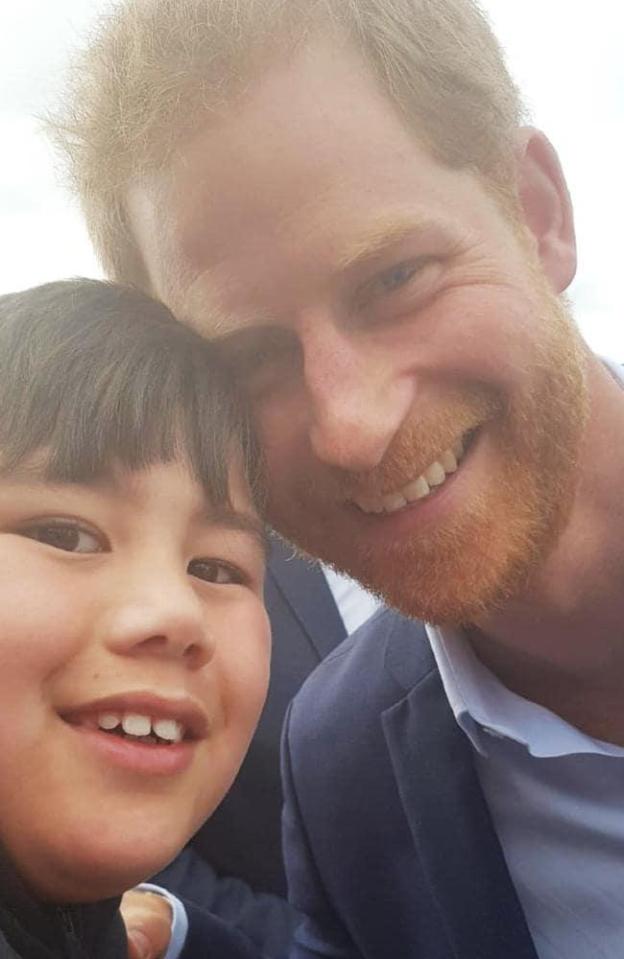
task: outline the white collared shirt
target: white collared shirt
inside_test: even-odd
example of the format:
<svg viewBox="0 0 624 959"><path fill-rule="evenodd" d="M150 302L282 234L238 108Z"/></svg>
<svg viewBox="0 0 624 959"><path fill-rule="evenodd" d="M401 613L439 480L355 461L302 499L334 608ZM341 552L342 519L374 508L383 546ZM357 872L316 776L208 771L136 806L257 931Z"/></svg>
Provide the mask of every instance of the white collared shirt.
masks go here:
<svg viewBox="0 0 624 959"><path fill-rule="evenodd" d="M621 959L624 955L624 748L591 738L547 709L511 692L479 661L461 630L426 628L446 694L455 718L475 749L475 766L509 869L540 959Z"/></svg>
<svg viewBox="0 0 624 959"><path fill-rule="evenodd" d="M378 597L368 591L358 582L345 574L337 572L326 564L320 564L323 573L346 630L347 635L350 635L373 615L382 603Z"/></svg>

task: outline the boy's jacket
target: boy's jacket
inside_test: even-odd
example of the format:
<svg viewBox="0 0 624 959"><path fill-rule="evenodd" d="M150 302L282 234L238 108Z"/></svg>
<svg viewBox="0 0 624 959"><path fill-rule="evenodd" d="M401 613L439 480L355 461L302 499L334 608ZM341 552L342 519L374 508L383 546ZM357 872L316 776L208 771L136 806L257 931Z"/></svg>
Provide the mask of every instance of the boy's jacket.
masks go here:
<svg viewBox="0 0 624 959"><path fill-rule="evenodd" d="M126 935L118 909L119 898L86 905L59 906L41 903L30 895L4 853L0 849L0 959L103 959L127 959Z"/></svg>
<svg viewBox="0 0 624 959"><path fill-rule="evenodd" d="M124 926L118 908L119 898L88 904L61 906L42 903L32 898L0 847L0 959L127 959L127 943ZM259 955L246 937L211 914L185 903L189 919L189 931L180 959L260 959Z"/></svg>

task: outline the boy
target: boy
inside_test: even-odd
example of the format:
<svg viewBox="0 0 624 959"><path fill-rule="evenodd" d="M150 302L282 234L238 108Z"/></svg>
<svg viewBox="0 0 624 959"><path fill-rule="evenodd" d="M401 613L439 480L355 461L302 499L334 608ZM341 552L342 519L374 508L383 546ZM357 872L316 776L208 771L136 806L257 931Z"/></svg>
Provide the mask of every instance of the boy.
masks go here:
<svg viewBox="0 0 624 959"><path fill-rule="evenodd" d="M209 345L146 296L96 281L74 280L0 297L0 698L4 707L0 735L0 956L125 958L126 944L115 897L166 864L217 805L237 772L263 703L268 678L269 632L263 604L264 532L257 510L259 482L258 460L244 414L213 359ZM215 922L213 942L206 941L204 955L230 959L252 955L244 940Z"/></svg>

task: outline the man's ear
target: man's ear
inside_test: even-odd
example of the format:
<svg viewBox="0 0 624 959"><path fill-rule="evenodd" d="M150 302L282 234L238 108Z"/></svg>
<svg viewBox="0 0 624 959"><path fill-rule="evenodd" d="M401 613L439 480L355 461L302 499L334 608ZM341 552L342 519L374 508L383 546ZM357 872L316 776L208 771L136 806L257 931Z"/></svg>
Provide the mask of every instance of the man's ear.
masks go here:
<svg viewBox="0 0 624 959"><path fill-rule="evenodd" d="M545 273L556 293L561 293L569 286L576 272L577 262L575 233L571 201L561 166L556 152L544 134L534 128L526 127L519 132L517 143L518 192L525 222L536 243L537 252Z"/></svg>

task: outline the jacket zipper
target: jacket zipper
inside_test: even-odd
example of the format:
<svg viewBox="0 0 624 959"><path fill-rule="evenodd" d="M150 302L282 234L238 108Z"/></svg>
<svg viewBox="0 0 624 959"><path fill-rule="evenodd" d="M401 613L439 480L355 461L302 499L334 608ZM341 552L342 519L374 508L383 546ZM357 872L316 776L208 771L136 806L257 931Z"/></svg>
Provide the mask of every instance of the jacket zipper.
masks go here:
<svg viewBox="0 0 624 959"><path fill-rule="evenodd" d="M71 909L64 907L59 907L58 912L61 923L64 931L66 943L70 948L69 955L70 959L84 959L85 954L83 948L80 936L76 927L76 923Z"/></svg>

